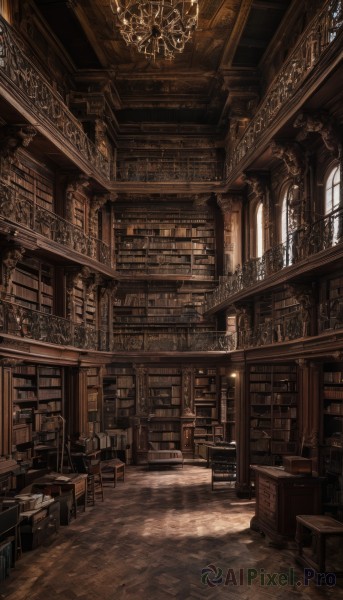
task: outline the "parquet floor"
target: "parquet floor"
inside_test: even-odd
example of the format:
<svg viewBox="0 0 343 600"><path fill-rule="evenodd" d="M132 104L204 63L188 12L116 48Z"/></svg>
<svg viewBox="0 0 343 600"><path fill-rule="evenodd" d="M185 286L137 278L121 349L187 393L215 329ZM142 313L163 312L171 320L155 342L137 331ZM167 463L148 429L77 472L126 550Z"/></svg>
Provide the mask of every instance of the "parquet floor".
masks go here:
<svg viewBox="0 0 343 600"><path fill-rule="evenodd" d="M279 550L269 547L265 538L249 529L250 519L254 513L254 500L237 499L233 491L223 484L223 488L211 492L210 469L192 464L186 464L183 469L157 470L148 471L145 467L128 466L125 483L118 482L116 489L107 485L105 489L105 500L79 514L68 527L61 527L59 534L49 545L25 553L0 589L0 598L8 600L125 600L189 600L225 598L251 600L273 599L286 600L313 598L343 598L343 588L340 582L331 587L324 585L318 586L311 580L308 586L304 585L304 571L295 564L293 548ZM252 581L250 586L247 580L249 573Z"/></svg>

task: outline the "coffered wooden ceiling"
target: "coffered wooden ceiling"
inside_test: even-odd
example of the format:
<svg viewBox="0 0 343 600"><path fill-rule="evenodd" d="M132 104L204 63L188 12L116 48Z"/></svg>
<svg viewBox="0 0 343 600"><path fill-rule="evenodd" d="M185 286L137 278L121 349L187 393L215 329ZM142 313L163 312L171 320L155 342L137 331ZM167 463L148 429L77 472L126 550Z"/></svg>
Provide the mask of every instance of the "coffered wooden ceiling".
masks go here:
<svg viewBox="0 0 343 600"><path fill-rule="evenodd" d="M273 42L281 22L293 0L199 0L199 26L182 54L178 54L172 62L157 59L155 63L146 59L133 48L127 46L121 36L108 0L33 0L35 5L69 56L75 68L75 80L81 89L89 89L89 82L107 81L111 89L112 108L120 127L151 126L179 126L207 127L214 132L223 126L228 110L228 98L232 86L259 94L259 66L269 44Z"/></svg>

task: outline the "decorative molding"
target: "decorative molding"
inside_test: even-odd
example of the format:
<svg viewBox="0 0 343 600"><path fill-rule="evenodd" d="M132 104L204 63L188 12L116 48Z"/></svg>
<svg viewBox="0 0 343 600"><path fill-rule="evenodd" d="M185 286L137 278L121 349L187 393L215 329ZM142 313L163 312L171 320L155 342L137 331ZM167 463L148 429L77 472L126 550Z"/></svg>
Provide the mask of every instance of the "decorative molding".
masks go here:
<svg viewBox="0 0 343 600"><path fill-rule="evenodd" d="M10 182L12 164L17 160L18 151L22 147L28 147L36 134L36 129L33 127L28 125L26 126L7 126L0 130L0 162L1 166L0 173L0 179L4 182Z"/></svg>
<svg viewBox="0 0 343 600"><path fill-rule="evenodd" d="M303 112L298 115L293 124L294 128L300 129L297 139L301 141L306 139L309 133L318 133L322 138L323 142L327 148L336 159L340 157L342 149L342 144L338 132L338 127L333 118L328 114L323 112L319 113L309 113Z"/></svg>
<svg viewBox="0 0 343 600"><path fill-rule="evenodd" d="M266 184L262 177L259 177L258 175L246 172L242 176L242 180L248 185L255 199L259 202L263 203L266 197Z"/></svg>
<svg viewBox="0 0 343 600"><path fill-rule="evenodd" d="M25 250L23 247L13 247L5 249L2 259L3 273L3 287L6 294L9 294L13 276L17 263L22 260Z"/></svg>
<svg viewBox="0 0 343 600"><path fill-rule="evenodd" d="M299 144L295 143L279 143L274 140L271 144L271 151L274 156L278 158L284 162L287 169L289 175L293 177L295 180L300 181L303 175L305 167L303 155L304 155Z"/></svg>
<svg viewBox="0 0 343 600"><path fill-rule="evenodd" d="M9 93L16 97L20 94L21 98L25 99L26 106L41 124L47 123L48 128L53 128L58 135L64 139L66 144L71 148L81 157L88 162L88 165L102 176L108 179L110 175L110 163L102 153L98 150L85 133L81 124L66 106L57 92L45 79L35 64L31 61L24 41L2 17L0 17L0 30L2 49L0 67L0 77L5 77L5 84ZM22 24L29 34L30 17L26 17L26 22Z"/></svg>
<svg viewBox="0 0 343 600"><path fill-rule="evenodd" d="M90 199L89 214L89 232L94 238L98 238L98 233L97 229L98 225L98 215L99 211L106 203L109 199L109 194L105 194L101 196L95 196Z"/></svg>
<svg viewBox="0 0 343 600"><path fill-rule="evenodd" d="M74 220L74 216L75 196L76 194L83 191L89 187L90 183L89 178L81 174L76 177L72 178L67 185L65 195L65 201L66 219L72 224Z"/></svg>
<svg viewBox="0 0 343 600"><path fill-rule="evenodd" d="M289 55L286 61L271 85L268 93L252 120L247 126L243 135L235 147L235 151L229 155L226 164L226 176L229 177L231 173L243 159L247 159L249 155L259 143L259 139L263 136L282 110L286 110L291 98L295 96L306 79L308 79L321 57L337 39L342 27L342 0L329 0L320 12L311 22L302 35L299 41Z"/></svg>

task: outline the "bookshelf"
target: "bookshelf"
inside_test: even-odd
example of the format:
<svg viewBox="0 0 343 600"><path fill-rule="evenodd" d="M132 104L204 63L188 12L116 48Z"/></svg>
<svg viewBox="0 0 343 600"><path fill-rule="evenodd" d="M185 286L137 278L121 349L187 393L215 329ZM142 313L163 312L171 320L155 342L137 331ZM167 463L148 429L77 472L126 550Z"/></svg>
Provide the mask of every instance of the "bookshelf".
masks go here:
<svg viewBox="0 0 343 600"><path fill-rule="evenodd" d="M297 441L298 437L297 426L297 366L290 364L280 365L251 365L249 375L250 421L250 464L275 465L282 464L282 456L289 454L297 454Z"/></svg>
<svg viewBox="0 0 343 600"><path fill-rule="evenodd" d="M116 298L113 310L114 318L113 328L124 325L133 328L148 326L179 325L183 327L196 323L200 320L201 307L206 293L213 288L196 281L191 286L186 284L181 286L179 282L146 282L138 281L135 286L123 282Z"/></svg>
<svg viewBox="0 0 343 600"><path fill-rule="evenodd" d="M180 423L181 409L181 391L182 379L181 370L174 368L156 368L149 368L148 381L149 407L148 428L148 442L150 442L159 449L180 449L181 435L181 427Z"/></svg>
<svg viewBox="0 0 343 600"><path fill-rule="evenodd" d="M236 441L236 416L235 393L235 374L229 376L221 376L220 399L220 408L221 422L225 427L225 439L229 442Z"/></svg>
<svg viewBox="0 0 343 600"><path fill-rule="evenodd" d="M88 422L88 432L91 436L95 434L100 432L101 417L100 396L100 376L98 367L87 368L87 400Z"/></svg>
<svg viewBox="0 0 343 600"><path fill-rule="evenodd" d="M341 521L343 518L343 363L323 363L323 370L322 406L323 410L322 435L323 444L322 449L322 461L324 474L327 478L325 489L325 508Z"/></svg>
<svg viewBox="0 0 343 600"><path fill-rule="evenodd" d="M47 210L53 211L54 197L54 175L48 169L28 158L21 153L20 158L16 164L12 164L11 171L11 183L18 194Z"/></svg>
<svg viewBox="0 0 343 600"><path fill-rule="evenodd" d="M14 367L12 380L13 384L13 445L17 447L17 445L31 443L33 447L34 456L44 451L57 449L61 421L59 416L63 414L64 380L63 368L40 365L32 365L24 364ZM17 449L17 458L26 459L31 458L31 448L23 451Z"/></svg>
<svg viewBox="0 0 343 600"><path fill-rule="evenodd" d="M131 427L131 418L135 412L136 389L135 384L135 376L131 367L119 367L107 366L106 371L103 377L103 427L105 431L110 430L115 428L124 429Z"/></svg>
<svg viewBox="0 0 343 600"><path fill-rule="evenodd" d="M116 242L117 270L124 273L143 274L171 274L207 280L213 280L215 276L215 237L214 218L210 209L204 211L181 208L160 209L142 204L134 209L117 209L116 216Z"/></svg>
<svg viewBox="0 0 343 600"><path fill-rule="evenodd" d="M213 427L218 424L218 379L217 370L213 368L211 369L204 368L202 369L195 369L194 376L194 385L193 383L194 395L195 425L194 434L194 443L205 443L214 441L214 431Z"/></svg>
<svg viewBox="0 0 343 600"><path fill-rule="evenodd" d="M53 314L53 301L54 289L53 285L54 279L54 270L52 266L35 259L25 259L16 266L13 277L12 289L11 291L15 302L31 309L41 311L49 314Z"/></svg>

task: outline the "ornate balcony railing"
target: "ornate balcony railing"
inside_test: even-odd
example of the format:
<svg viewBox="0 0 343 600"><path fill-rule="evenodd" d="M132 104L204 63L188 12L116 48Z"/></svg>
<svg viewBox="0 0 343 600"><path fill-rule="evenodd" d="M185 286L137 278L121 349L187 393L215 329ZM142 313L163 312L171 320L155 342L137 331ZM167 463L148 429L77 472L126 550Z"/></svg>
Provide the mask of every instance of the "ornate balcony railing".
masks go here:
<svg viewBox="0 0 343 600"><path fill-rule="evenodd" d="M38 205L33 203L4 185L0 183L0 215L16 224L25 226L48 239L68 247L93 259L103 264L110 266L111 264L110 249L104 242L91 236L87 236L80 228L65 220L61 217Z"/></svg>
<svg viewBox="0 0 343 600"><path fill-rule="evenodd" d="M215 351L228 352L236 349L236 334L228 335L224 332L209 332L201 333L191 332L186 334L164 333L114 333L112 343L109 342L109 333L104 330L98 330L91 325L74 323L66 319L43 312L38 311L6 300L0 300L0 333L16 336L22 339L31 339L46 343L73 347L87 350L112 352L121 351L125 352L146 351L167 351L194 352Z"/></svg>
<svg viewBox="0 0 343 600"><path fill-rule="evenodd" d="M204 306L204 313L230 300L232 296L255 285L260 282L267 280L269 276L276 274L284 268L301 262L318 253L341 243L343 239L340 233L342 230L343 210L341 209L309 225L305 225L288 235L286 242L270 249L260 258L251 259L245 263L241 269L237 269L233 275L221 277L219 286L207 297Z"/></svg>
<svg viewBox="0 0 343 600"><path fill-rule="evenodd" d="M264 134L282 108L286 106L316 65L321 57L327 49L336 39L342 27L343 21L343 0L331 0L326 2L324 8L307 29L285 63L283 67L275 79L265 100L248 126L240 140L233 144L234 151L230 155L226 164L226 178L230 175L231 171L241 162L258 143L258 139Z"/></svg>
<svg viewBox="0 0 343 600"><path fill-rule="evenodd" d="M213 351L228 352L233 351L236 347L236 335L223 332L210 332L198 333L194 332L182 333L166 333L138 332L126 333L121 332L114 335L111 351L134 352L148 351L153 352L208 352Z"/></svg>
<svg viewBox="0 0 343 600"><path fill-rule="evenodd" d="M108 160L96 147L86 135L81 125L64 103L60 96L44 78L38 69L28 57L23 42L5 20L0 17L0 77L4 77L7 91L13 90L17 92L31 104L32 113L36 115L38 120L42 123L48 121L50 127L56 128L70 146L71 146L103 176L108 179L110 175L110 164Z"/></svg>
<svg viewBox="0 0 343 600"><path fill-rule="evenodd" d="M147 182L167 182L171 181L176 182L211 182L223 180L223 170L224 166L223 161L202 161L186 158L182 160L177 159L173 160L169 159L146 157L148 158L134 159L127 158L117 161L117 172L116 181Z"/></svg>
<svg viewBox="0 0 343 600"><path fill-rule="evenodd" d="M274 319L266 319L265 322L258 324L256 328L240 331L238 332L237 349L244 349L258 347L278 343L282 343L302 338L309 335L308 325L304 320L300 310L290 314L286 315L282 318Z"/></svg>
<svg viewBox="0 0 343 600"><path fill-rule="evenodd" d="M109 351L108 332L97 329L89 325L74 323L66 319L46 313L38 311L4 300L0 300L0 333L8 334L20 337L22 339L31 339L47 343L67 346L97 351Z"/></svg>

